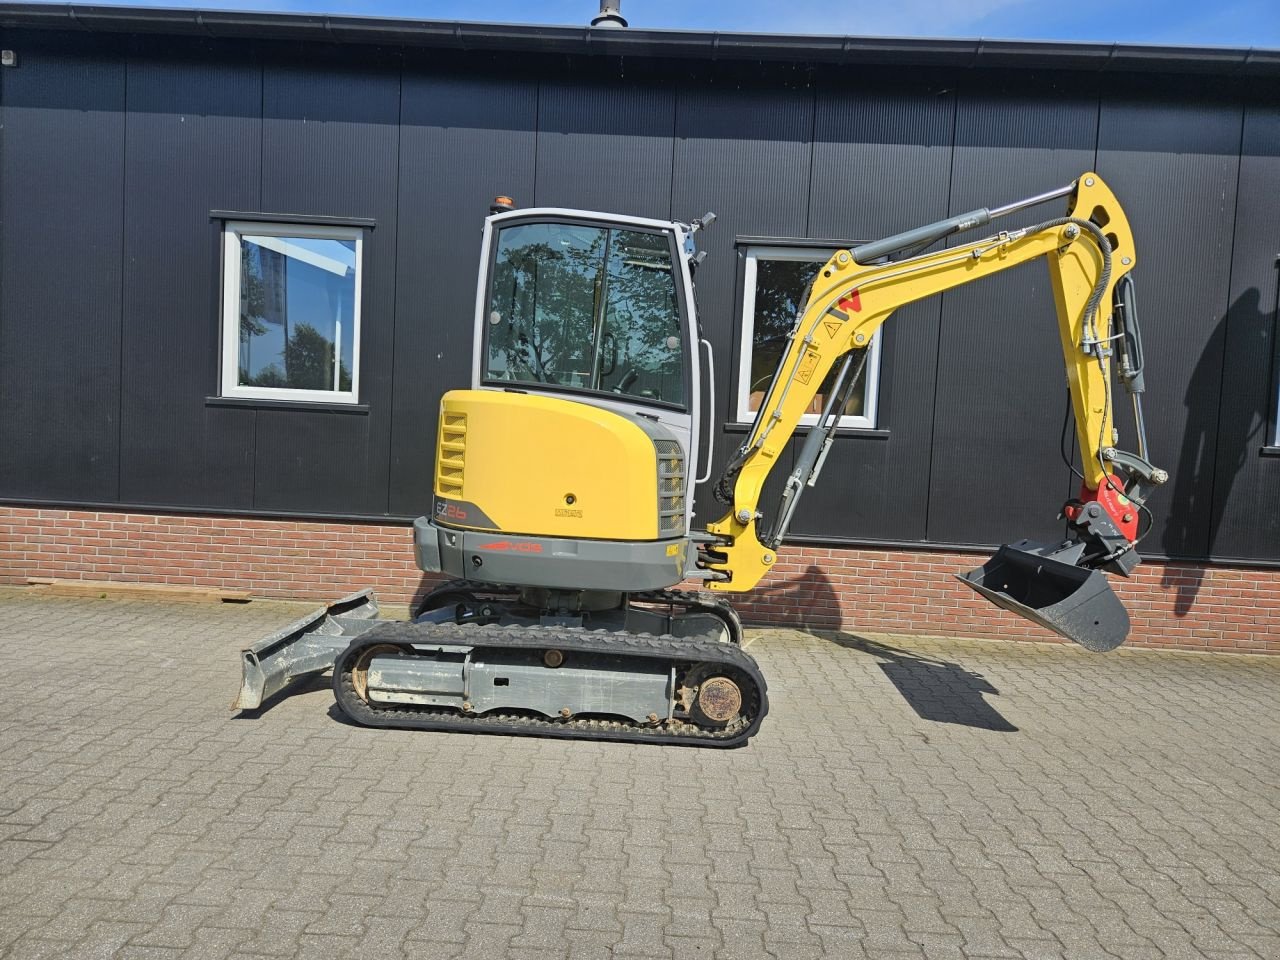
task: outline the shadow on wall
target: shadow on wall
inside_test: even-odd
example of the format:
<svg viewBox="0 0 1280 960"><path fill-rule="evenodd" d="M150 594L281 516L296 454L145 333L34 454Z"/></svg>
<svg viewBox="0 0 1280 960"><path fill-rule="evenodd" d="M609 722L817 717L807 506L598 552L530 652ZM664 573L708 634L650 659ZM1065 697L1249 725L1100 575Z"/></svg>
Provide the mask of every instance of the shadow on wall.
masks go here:
<svg viewBox="0 0 1280 960"><path fill-rule="evenodd" d="M998 732L1015 732L1019 729L1009 722L996 708L986 701L985 695L997 695L1000 691L982 676L955 663L892 647L852 634L841 633L824 637L842 647L869 654L877 658L882 671L916 713L924 720Z"/></svg>
<svg viewBox="0 0 1280 960"><path fill-rule="evenodd" d="M1246 464L1249 451L1263 444L1262 432L1268 420L1267 391L1262 385L1248 391L1255 405L1248 415L1234 415L1220 423L1219 412L1228 316L1234 330L1272 329L1273 317L1261 309L1259 289L1253 287L1241 295L1214 329L1193 371L1184 396L1188 416L1177 463L1173 471L1169 521L1162 536L1163 553L1172 558L1212 554L1224 508L1237 475ZM1185 618L1194 604L1207 573L1202 566L1174 565L1163 568L1162 587L1176 590L1174 614Z"/></svg>
<svg viewBox="0 0 1280 960"><path fill-rule="evenodd" d="M748 594L734 596L730 600L747 622L779 622L802 629L838 629L844 624L838 592L822 569L816 565L810 565L803 574L780 583L757 588ZM767 612L767 618L759 617Z"/></svg>

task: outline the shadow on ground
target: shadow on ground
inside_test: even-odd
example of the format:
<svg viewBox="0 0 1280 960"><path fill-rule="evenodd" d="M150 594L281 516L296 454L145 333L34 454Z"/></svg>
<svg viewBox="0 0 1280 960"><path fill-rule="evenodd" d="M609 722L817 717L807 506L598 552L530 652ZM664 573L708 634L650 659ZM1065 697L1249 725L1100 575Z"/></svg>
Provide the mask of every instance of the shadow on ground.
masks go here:
<svg viewBox="0 0 1280 960"><path fill-rule="evenodd" d="M332 688L331 672L326 671L321 674L315 674L298 678L264 700L258 708L237 711L232 718L238 720L256 720L286 699L297 695Z"/></svg>
<svg viewBox="0 0 1280 960"><path fill-rule="evenodd" d="M874 656L885 675L920 717L932 722L953 724L997 732L1017 732L1017 728L985 699L986 695L998 695L999 690L982 676L955 663L904 650L848 633L823 633L823 637L839 646Z"/></svg>

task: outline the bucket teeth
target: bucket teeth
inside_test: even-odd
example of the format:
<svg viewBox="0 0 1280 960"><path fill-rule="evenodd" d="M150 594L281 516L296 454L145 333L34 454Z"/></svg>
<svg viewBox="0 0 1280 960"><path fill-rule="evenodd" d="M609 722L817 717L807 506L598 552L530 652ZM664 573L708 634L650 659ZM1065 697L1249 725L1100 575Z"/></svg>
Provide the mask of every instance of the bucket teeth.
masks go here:
<svg viewBox="0 0 1280 960"><path fill-rule="evenodd" d="M1123 643L1131 629L1128 614L1103 573L1059 559L1064 555L1075 556L1080 552L1074 544L1066 547L1023 540L1016 544L1003 546L981 567L957 577L990 601L1094 652L1108 652Z"/></svg>

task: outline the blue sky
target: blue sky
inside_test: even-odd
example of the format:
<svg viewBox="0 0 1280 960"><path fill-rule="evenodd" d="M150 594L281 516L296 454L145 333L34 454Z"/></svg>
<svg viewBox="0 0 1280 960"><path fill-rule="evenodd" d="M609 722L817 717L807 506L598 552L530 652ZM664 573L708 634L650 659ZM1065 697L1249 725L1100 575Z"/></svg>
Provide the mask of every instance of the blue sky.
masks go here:
<svg viewBox="0 0 1280 960"><path fill-rule="evenodd" d="M827 0L622 0L621 7L632 27L764 32L1115 41L1169 44L1248 46L1280 48L1280 0L961 0L849 0L834 4ZM585 25L598 8L596 0L269 0L207 0L203 3L174 0L128 4L117 5L179 6L212 9L277 10L430 19Z"/></svg>

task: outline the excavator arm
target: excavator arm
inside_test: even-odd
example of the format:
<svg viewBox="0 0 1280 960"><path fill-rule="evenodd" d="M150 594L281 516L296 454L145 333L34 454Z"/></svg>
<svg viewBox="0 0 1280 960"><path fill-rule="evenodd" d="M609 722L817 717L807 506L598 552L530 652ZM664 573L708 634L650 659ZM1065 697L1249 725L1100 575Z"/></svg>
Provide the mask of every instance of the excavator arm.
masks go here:
<svg viewBox="0 0 1280 960"><path fill-rule="evenodd" d="M979 210L834 254L818 274L748 436L717 485L717 495L730 509L707 529L717 540L703 549L711 590L744 591L753 588L771 567L803 491L817 479L867 346L880 326L901 306L1033 261L1044 260L1050 271L1067 379L1082 459L1081 494L1062 508L1069 536L1058 544L1021 543L1006 547L985 567L962 578L986 597L1092 649L1109 649L1125 639L1129 619L1098 570L1127 574L1138 563L1139 515L1148 491L1168 478L1148 462L1141 410L1142 353L1129 275L1137 263L1132 232L1119 202L1097 174L1085 173L1072 185L993 210ZM929 245L944 236L984 226L999 217L1064 195L1069 198L1065 216L921 256L885 261L888 255ZM818 425L810 429L776 510L768 517L758 509L764 484L826 378L840 364ZM1113 368L1132 395L1138 436L1136 452L1120 451L1114 425Z"/></svg>

